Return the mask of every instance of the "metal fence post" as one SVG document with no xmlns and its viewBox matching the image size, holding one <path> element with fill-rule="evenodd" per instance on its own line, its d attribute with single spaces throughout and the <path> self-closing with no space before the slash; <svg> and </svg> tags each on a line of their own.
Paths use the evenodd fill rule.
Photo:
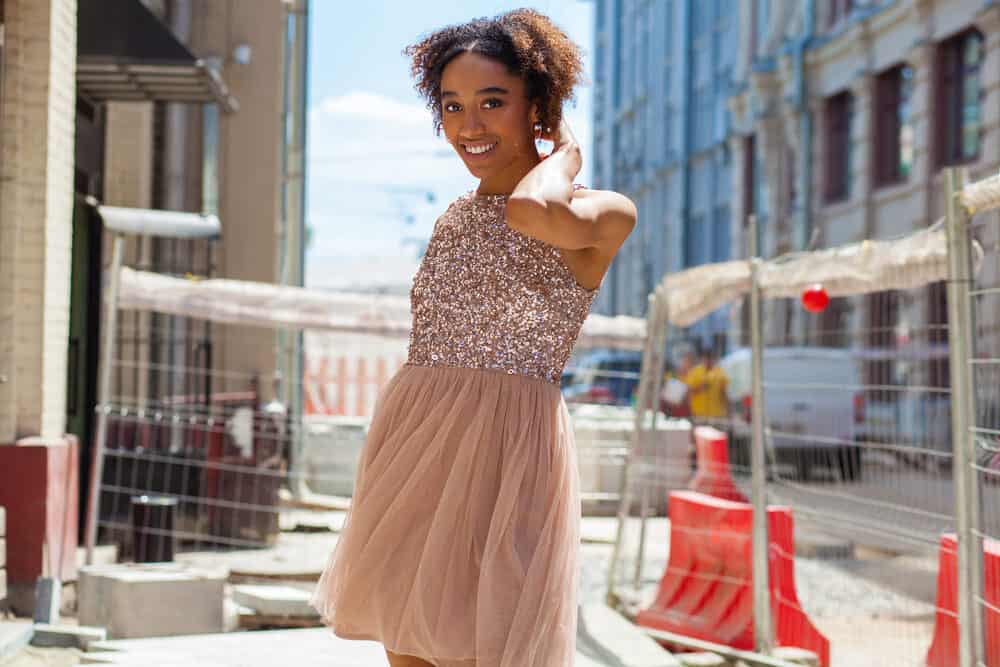
<svg viewBox="0 0 1000 667">
<path fill-rule="evenodd" d="M 650 364 L 653 375 L 648 381 L 652 383 L 651 391 L 647 395 L 651 399 L 652 411 L 649 439 L 656 443 L 659 412 L 659 399 L 665 367 L 665 349 L 670 325 L 668 297 L 657 298 L 654 290 L 650 303 L 650 313 L 654 331 L 646 333 L 653 338 L 652 353 Z M 652 480 L 649 474 L 649 466 L 643 466 L 640 482 L 641 486 L 640 527 L 638 554 L 633 576 L 635 589 L 640 590 L 644 565 L 647 531 L 647 517 L 649 510 L 650 485 L 657 483 L 654 457 Z M 637 442 L 648 445 L 649 440 L 644 440 L 646 433 L 640 429 Z M 647 394 L 640 392 L 639 401 L 645 401 Z"/>
<path fill-rule="evenodd" d="M 89 565 L 93 564 L 93 560 L 100 506 L 99 500 L 105 454 L 108 416 L 111 400 L 111 374 L 118 322 L 118 300 L 123 254 L 124 237 L 122 233 L 114 233 L 111 264 L 109 270 L 109 286 L 104 311 L 105 320 L 102 327 L 102 357 L 98 381 L 97 413 L 96 420 L 93 461 L 90 473 L 88 504 L 86 518 L 85 542 L 86 554 L 85 563 Z"/>
<path fill-rule="evenodd" d="M 974 667 L 984 662 L 982 619 L 978 611 L 978 600 L 982 599 L 982 552 L 977 535 L 979 524 L 979 496 L 974 466 L 975 445 L 972 429 L 975 423 L 974 386 L 971 368 L 973 349 L 973 322 L 970 292 L 972 278 L 969 227 L 969 217 L 958 197 L 965 184 L 964 174 L 952 167 L 945 171 L 946 218 L 948 249 L 948 332 L 952 410 L 951 423 L 956 526 L 958 539 L 958 614 L 961 667 Z"/>
<path fill-rule="evenodd" d="M 612 607 L 617 607 L 621 601 L 615 590 L 618 570 L 623 546 L 625 525 L 628 517 L 631 500 L 631 486 L 633 459 L 639 447 L 644 405 L 650 394 L 650 390 L 655 384 L 655 373 L 662 373 L 662 354 L 659 350 L 659 337 L 656 333 L 660 328 L 662 306 L 657 300 L 654 292 L 647 297 L 647 330 L 637 395 L 637 403 L 633 430 L 621 475 L 616 534 L 608 574 L 606 593 L 606 603 Z"/>
<path fill-rule="evenodd" d="M 756 650 L 765 654 L 770 653 L 774 638 L 769 589 L 769 549 L 766 484 L 765 416 L 763 382 L 763 341 L 760 285 L 759 280 L 759 257 L 757 219 L 751 215 L 748 220 L 748 250 L 751 272 L 750 311 L 751 343 L 752 362 L 751 366 L 752 382 L 751 501 L 753 507 L 752 556 L 754 624 Z"/>
</svg>

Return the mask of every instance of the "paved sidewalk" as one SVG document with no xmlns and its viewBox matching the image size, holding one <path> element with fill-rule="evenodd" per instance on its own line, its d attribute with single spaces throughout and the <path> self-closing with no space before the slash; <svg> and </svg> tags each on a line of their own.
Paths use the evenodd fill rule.
<svg viewBox="0 0 1000 667">
<path fill-rule="evenodd" d="M 326 629 L 290 630 L 230 633 L 226 634 L 101 642 L 101 647 L 117 652 L 88 653 L 110 660 L 107 664 L 123 667 L 273 667 L 277 665 L 294 665 L 298 667 L 387 667 L 388 663 L 381 645 L 375 642 L 342 640 Z M 574 667 L 601 667 L 603 665 L 582 654 L 578 654 Z"/>
</svg>

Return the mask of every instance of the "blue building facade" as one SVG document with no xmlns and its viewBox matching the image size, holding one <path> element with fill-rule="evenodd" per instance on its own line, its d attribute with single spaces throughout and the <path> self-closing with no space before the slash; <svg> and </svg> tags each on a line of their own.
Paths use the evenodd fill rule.
<svg viewBox="0 0 1000 667">
<path fill-rule="evenodd" d="M 595 313 L 641 315 L 646 311 L 646 296 L 667 272 L 731 258 L 733 163 L 729 146 L 730 118 L 727 101 L 731 94 L 739 44 L 739 0 L 596 0 L 594 103 L 594 185 L 623 192 L 635 201 L 640 213 L 639 223 L 610 269 L 595 305 Z M 700 324 L 703 328 L 726 327 L 726 320 L 721 316 Z"/>
</svg>

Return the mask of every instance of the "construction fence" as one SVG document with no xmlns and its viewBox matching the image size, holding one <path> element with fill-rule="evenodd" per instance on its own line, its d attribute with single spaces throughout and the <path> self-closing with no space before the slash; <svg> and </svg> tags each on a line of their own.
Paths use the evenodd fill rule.
<svg viewBox="0 0 1000 667">
<path fill-rule="evenodd" d="M 1000 665 L 1000 482 L 1000 385 L 998 376 L 998 217 L 986 211 L 1000 206 L 999 178 L 963 186 L 960 172 L 949 172 L 946 218 L 905 238 L 761 260 L 706 266 L 666 277 L 650 298 L 647 347 L 638 381 L 633 441 L 622 463 L 618 534 L 607 581 L 608 601 L 668 646 L 700 647 L 706 643 L 765 654 L 793 646 L 811 651 L 823 665 Z M 655 431 L 688 431 L 673 446 L 663 436 L 646 445 Z M 681 475 L 676 461 L 691 460 Z M 750 220 L 747 238 L 757 238 Z"/>
<path fill-rule="evenodd" d="M 618 516 L 607 572 L 607 600 L 668 646 L 742 651 L 744 660 L 792 647 L 808 649 L 825 665 L 1000 666 L 1000 573 L 997 542 L 1000 537 L 1000 386 L 997 381 L 1000 274 L 997 257 L 1000 222 L 986 210 L 1000 205 L 994 181 L 964 187 L 953 172 L 947 219 L 905 238 L 763 260 L 734 261 L 667 276 L 651 296 L 647 319 L 589 318 L 562 387 L 574 421 L 585 513 Z M 126 269 L 119 256 L 112 268 L 98 419 L 87 531 L 88 553 L 99 543 L 117 544 L 121 560 L 160 560 L 178 550 L 260 548 L 278 540 L 286 510 L 347 508 L 357 463 L 379 391 L 404 360 L 410 315 L 405 297 L 318 294 L 299 289 L 175 277 Z M 305 331 L 303 383 L 293 387 L 286 376 L 222 370 L 207 344 L 214 329 L 248 333 L 265 328 Z M 697 374 L 705 386 L 725 377 L 724 406 L 692 405 Z M 807 313 L 800 302 L 804 293 L 830 302 L 818 313 Z M 151 354 L 147 342 L 170 339 L 176 351 Z M 719 354 L 707 368 L 699 355 L 707 349 Z M 117 311 L 137 313 L 118 322 Z"/>
</svg>

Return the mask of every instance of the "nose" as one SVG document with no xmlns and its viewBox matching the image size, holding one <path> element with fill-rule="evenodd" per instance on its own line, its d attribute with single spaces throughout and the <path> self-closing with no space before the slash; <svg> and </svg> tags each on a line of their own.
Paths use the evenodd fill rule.
<svg viewBox="0 0 1000 667">
<path fill-rule="evenodd" d="M 469 110 L 463 117 L 460 128 L 461 136 L 474 137 L 481 133 L 484 127 L 477 110 Z"/>
</svg>

